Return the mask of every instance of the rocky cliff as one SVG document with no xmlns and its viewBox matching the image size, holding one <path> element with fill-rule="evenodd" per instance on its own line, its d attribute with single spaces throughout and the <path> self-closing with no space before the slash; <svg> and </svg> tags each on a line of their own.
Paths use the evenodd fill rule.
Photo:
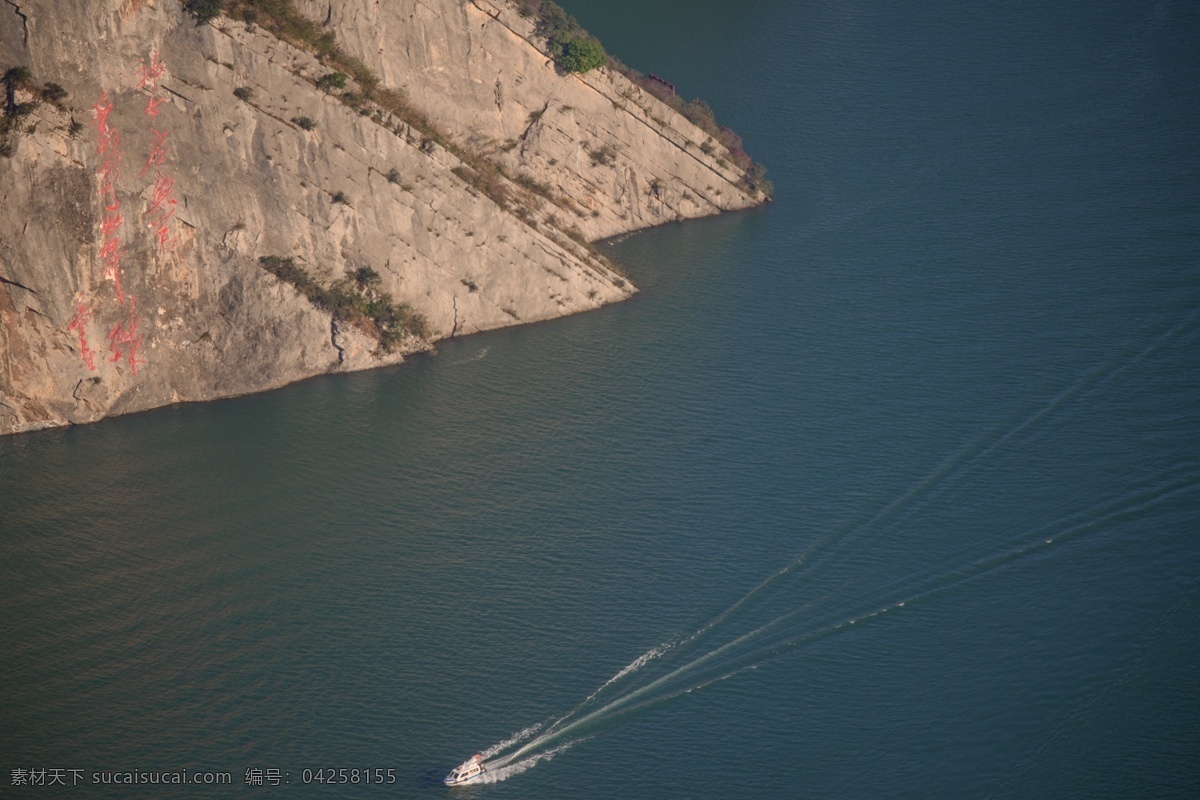
<svg viewBox="0 0 1200 800">
<path fill-rule="evenodd" d="M 209 399 L 267 389 L 319 373 L 387 365 L 444 337 L 588 310 L 626 297 L 635 290 L 586 241 L 663 222 L 757 204 L 766 196 L 747 185 L 724 147 L 653 95 L 611 69 L 565 75 L 548 57 L 531 21 L 503 0 L 342 0 L 294 3 L 361 71 L 346 81 L 323 52 L 243 18 L 220 17 L 200 26 L 175 0 L 4 0 L 0 5 L 0 70 L 6 70 L 0 165 L 0 434 L 87 421 L 180 401 Z M 402 97 L 421 122 L 374 96 Z M 364 92 L 365 69 L 382 93 Z"/>
</svg>

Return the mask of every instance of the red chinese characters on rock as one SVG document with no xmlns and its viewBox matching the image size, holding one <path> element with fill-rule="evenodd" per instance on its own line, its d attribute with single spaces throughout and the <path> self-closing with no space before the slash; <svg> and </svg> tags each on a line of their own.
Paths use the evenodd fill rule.
<svg viewBox="0 0 1200 800">
<path fill-rule="evenodd" d="M 153 190 L 145 213 L 147 226 L 151 229 L 159 254 L 171 253 L 179 241 L 173 232 L 172 222 L 178 203 L 173 193 L 174 179 L 160 172 L 156 172 Z"/>
<path fill-rule="evenodd" d="M 168 252 L 174 249 L 177 242 L 175 237 L 171 232 L 170 222 L 176 212 L 177 202 L 173 194 L 174 180 L 168 176 L 156 172 L 156 178 L 146 216 L 149 227 L 153 230 L 158 248 L 160 252 Z"/>
<path fill-rule="evenodd" d="M 97 169 L 101 214 L 99 252 L 99 267 L 102 280 L 112 284 L 120 319 L 107 333 L 110 363 L 125 361 L 134 376 L 147 363 L 142 354 L 143 339 L 137 317 L 137 295 L 125 293 L 123 265 L 128 235 L 119 192 L 122 158 L 121 133 L 109 123 L 115 104 L 106 90 L 93 106 L 93 126 L 96 130 L 96 150 L 101 162 Z M 167 70 L 155 49 L 147 60 L 139 60 L 136 72 L 136 90 L 144 90 L 148 98 L 143 111 L 150 122 L 148 152 L 138 176 L 144 179 L 141 191 L 150 190 L 142 217 L 159 254 L 171 253 L 179 243 L 173 227 L 178 205 L 174 194 L 175 180 L 159 168 L 170 160 L 171 133 L 157 122 L 167 98 L 160 94 L 160 84 Z M 76 313 L 66 329 L 76 334 L 83 363 L 91 372 L 97 369 L 96 352 L 89 346 L 87 329 L 101 309 L 102 298 L 98 295 L 85 296 L 82 291 L 75 297 Z M 153 184 L 144 176 L 153 171 Z"/>
<path fill-rule="evenodd" d="M 154 96 L 149 99 L 145 111 L 146 114 L 153 119 L 157 118 L 157 117 L 160 112 L 160 105 L 164 102 L 164 98 Z"/>
<path fill-rule="evenodd" d="M 97 131 L 97 152 L 104 159 L 97 171 L 100 197 L 103 208 L 99 256 L 102 277 L 112 283 L 118 304 L 127 310 L 128 322 L 119 323 L 109 334 L 110 350 L 114 355 L 108 359 L 111 363 L 120 360 L 124 354 L 117 348 L 117 344 L 126 345 L 128 352 L 128 362 L 132 373 L 136 376 L 138 366 L 146 362 L 136 354 L 142 342 L 134 315 L 136 307 L 136 297 L 125 295 L 122 284 L 122 260 L 125 252 L 121 242 L 121 233 L 124 223 L 118 190 L 121 157 L 120 132 L 108 124 L 114 105 L 105 92 L 94 106 L 93 124 Z M 84 364 L 92 371 L 96 370 L 95 354 L 87 344 L 86 327 L 93 317 L 91 304 L 80 299 L 77 303 L 77 313 L 67 329 L 77 332 Z"/>
<path fill-rule="evenodd" d="M 142 337 L 138 330 L 138 321 L 136 317 L 136 297 L 131 297 L 127 307 L 129 317 L 126 321 L 117 323 L 108 334 L 111 355 L 108 360 L 112 362 L 119 361 L 123 356 L 120 346 L 125 345 L 127 349 L 126 354 L 132 374 L 136 376 L 138 371 L 138 366 L 147 363 L 138 354 L 142 341 Z"/>
<path fill-rule="evenodd" d="M 99 101 L 93 107 L 94 112 L 93 123 L 98 132 L 98 150 L 102 155 L 109 151 L 110 137 L 117 133 L 108 124 L 108 118 L 113 108 L 113 104 L 108 98 L 107 92 L 103 92 Z"/>
<path fill-rule="evenodd" d="M 138 80 L 137 89 L 148 88 L 152 94 L 157 94 L 159 81 L 165 71 L 165 66 L 160 59 L 156 50 L 152 50 L 150 54 L 150 60 L 148 64 L 139 58 L 139 64 L 136 74 Z"/>
<path fill-rule="evenodd" d="M 155 180 L 150 200 L 145 211 L 146 225 L 152 230 L 157 249 L 160 254 L 172 252 L 177 244 L 177 238 L 172 231 L 177 202 L 173 194 L 174 179 L 155 169 Z M 144 113 L 153 121 L 157 119 L 164 99 L 159 94 L 159 82 L 166 69 L 156 51 L 151 51 L 149 63 L 140 61 L 138 72 L 138 89 L 147 88 L 150 94 Z M 151 168 L 164 164 L 169 158 L 168 146 L 169 132 L 152 126 L 149 153 L 141 171 L 142 176 Z"/>
<path fill-rule="evenodd" d="M 120 134 L 107 123 L 114 105 L 105 91 L 98 103 L 93 106 L 94 112 L 93 124 L 97 131 L 97 152 L 104 158 L 97 172 L 103 212 L 101 227 L 101 239 L 100 258 L 103 277 L 113 283 L 118 302 L 123 305 L 125 301 L 121 280 L 121 262 L 123 251 L 120 242 L 120 232 L 123 222 L 117 188 L 120 175 Z"/>
<path fill-rule="evenodd" d="M 92 318 L 90 305 L 79 297 L 76 304 L 77 312 L 67 329 L 76 332 L 83 361 L 90 371 L 96 371 L 95 351 L 90 350 L 87 340 L 86 325 Z"/>
<path fill-rule="evenodd" d="M 164 163 L 167 159 L 167 150 L 166 141 L 169 137 L 169 132 L 163 131 L 151 128 L 151 142 L 150 153 L 139 174 L 143 176 L 151 166 Z"/>
<path fill-rule="evenodd" d="M 125 251 L 121 246 L 118 232 L 123 223 L 123 219 L 120 213 L 119 205 L 115 204 L 106 208 L 104 218 L 102 222 L 102 236 L 100 254 L 102 269 L 102 276 L 113 283 L 114 289 L 118 302 L 123 305 L 125 301 L 121 280 L 121 261 Z"/>
<path fill-rule="evenodd" d="M 149 89 L 150 95 L 145 110 L 146 114 L 153 119 L 157 117 L 160 112 L 159 108 L 165 100 L 158 93 L 160 79 L 165 72 L 165 66 L 159 59 L 157 51 L 152 51 L 149 64 L 140 60 L 137 72 L 138 81 L 137 89 Z"/>
</svg>

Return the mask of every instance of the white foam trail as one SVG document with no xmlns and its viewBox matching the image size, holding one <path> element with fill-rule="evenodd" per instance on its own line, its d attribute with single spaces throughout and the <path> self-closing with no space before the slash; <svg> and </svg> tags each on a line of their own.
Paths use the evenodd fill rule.
<svg viewBox="0 0 1200 800">
<path fill-rule="evenodd" d="M 1135 366 L 1191 324 L 1199 313 L 1200 309 L 1194 309 L 1186 318 L 1155 339 L 1132 358 L 1115 367 L 1104 365 L 1088 374 L 1053 399 L 1049 403 L 1002 436 L 984 450 L 971 458 L 968 464 L 983 458 L 1024 430 L 1057 409 L 1082 390 L 1087 389 L 1084 397 L 1089 396 L 1113 381 L 1117 376 Z"/>
<path fill-rule="evenodd" d="M 1194 477 L 1167 481 L 1135 491 L 1114 499 L 1109 503 L 1064 516 L 1033 529 L 1026 536 L 1041 539 L 1043 544 L 1050 545 L 1061 536 L 1068 535 L 1091 526 L 1100 524 L 1145 507 L 1161 499 L 1192 487 L 1196 484 Z M 909 571 L 875 588 L 884 594 L 929 578 L 929 568 Z M 957 562 L 970 555 L 971 547 L 964 547 L 949 555 L 940 566 L 946 566 L 946 562 Z M 932 565 L 935 570 L 940 565 Z"/>
<path fill-rule="evenodd" d="M 1031 531 L 1028 536 L 1040 539 L 1040 545 L 1049 545 L 1063 538 L 1074 536 L 1090 528 L 1145 509 L 1182 492 L 1186 492 L 1199 486 L 1195 477 L 1168 481 L 1130 493 L 1111 502 L 1083 512 L 1068 515 Z M 890 582 L 881 588 L 885 590 L 893 586 L 910 584 L 923 576 L 917 571 L 913 571 Z M 951 558 L 955 560 L 968 553 L 963 548 Z"/>
<path fill-rule="evenodd" d="M 1079 392 L 1093 393 L 1148 356 L 1192 323 L 1200 309 L 1195 310 L 1128 360 L 1114 368 L 1110 363 L 1090 372 L 1002 435 L 968 444 L 864 522 L 834 532 L 750 590 L 745 595 L 682 641 L 662 643 L 641 655 L 590 694 L 584 701 L 549 726 L 546 732 L 496 762 L 491 771 L 502 781 L 573 745 L 574 741 L 514 763 L 518 758 L 590 722 L 665 700 L 757 667 L 766 660 L 806 642 L 825 636 L 928 596 L 938 594 L 1062 540 L 1072 538 L 1106 521 L 1143 509 L 1182 492 L 1200 488 L 1200 482 L 1190 481 L 1159 493 L 1144 502 L 1118 508 L 1041 540 L 1052 524 L 1038 529 L 1039 540 L 998 555 L 977 561 L 938 580 L 940 584 L 869 613 L 849 619 L 714 665 L 724 670 L 749 657 L 755 660 L 723 675 L 629 707 L 631 702 L 685 674 L 691 673 L 726 652 L 808 609 L 812 604 L 788 612 L 573 721 L 563 727 L 559 727 L 611 686 L 675 647 L 682 648 L 708 633 L 753 598 L 783 577 L 807 564 L 810 569 L 820 562 L 809 563 L 810 556 L 835 552 L 930 488 L 980 460 L 1062 406 Z M 486 751 L 493 755 L 524 740 L 542 728 L 539 723 Z"/>
<path fill-rule="evenodd" d="M 799 609 L 745 634 L 686 664 L 642 687 L 560 728 L 561 724 L 569 719 L 609 686 L 626 676 L 633 673 L 652 660 L 661 656 L 675 645 L 669 642 L 655 647 L 640 656 L 620 671 L 573 709 L 550 725 L 545 733 L 502 759 L 497 763 L 504 764 L 553 740 L 586 723 L 600 718 L 625 704 L 681 674 L 686 673 L 719 654 L 748 640 L 803 609 Z M 506 748 L 498 747 L 495 752 Z"/>
<path fill-rule="evenodd" d="M 590 696 L 588 700 L 592 699 L 607 687 L 639 669 L 650 661 L 661 656 L 671 648 L 674 643 L 663 643 L 641 655 L 611 678 Z"/>
<path fill-rule="evenodd" d="M 485 750 L 481 752 L 481 757 L 485 760 L 527 739 L 537 733 L 542 727 L 542 723 L 536 723 L 514 734 L 509 738 L 491 746 Z"/>
<path fill-rule="evenodd" d="M 1098 530 L 1103 525 L 1140 512 L 1181 495 L 1200 489 L 1200 481 L 1192 478 L 1161 485 L 1109 506 L 1100 513 L 1066 526 L 1062 527 L 1063 520 L 1057 525 L 1055 535 L 1042 539 L 1050 525 L 1034 531 L 1033 540 L 1007 548 L 1003 552 L 984 557 L 925 582 L 929 588 L 922 589 L 871 613 L 863 613 L 811 633 L 804 634 L 793 640 L 770 645 L 759 653 L 765 653 L 764 660 L 778 649 L 787 649 L 867 620 L 891 610 L 904 608 L 907 603 L 936 595 L 1055 545 L 1082 537 Z M 879 588 L 884 591 L 900 584 L 910 584 L 917 576 L 911 574 Z M 794 612 L 790 612 L 783 617 L 794 616 Z M 734 663 L 727 661 L 724 666 Z"/>
<path fill-rule="evenodd" d="M 647 700 L 634 706 L 624 709 L 624 713 L 632 713 L 708 687 L 714 684 L 730 679 L 741 673 L 758 669 L 762 665 L 761 661 L 739 667 L 713 678 L 704 680 L 699 683 L 682 688 L 665 695 Z"/>
<path fill-rule="evenodd" d="M 1131 358 L 1116 366 L 1110 361 L 1086 374 L 1039 409 L 974 453 L 984 442 L 977 439 L 961 449 L 910 488 L 907 492 L 892 501 L 866 521 L 830 534 L 809 548 L 792 562 L 765 580 L 699 630 L 694 638 L 715 626 L 751 598 L 779 579 L 806 565 L 808 571 L 821 562 L 814 560 L 840 550 L 859 534 L 869 530 L 933 486 L 980 461 L 1022 432 L 1046 417 L 1082 391 L 1085 398 L 1110 383 L 1119 375 L 1135 366 L 1191 325 L 1200 313 L 1200 309 L 1193 309 L 1186 317 L 1159 336 Z"/>
<path fill-rule="evenodd" d="M 722 661 L 719 656 L 806 610 L 808 606 L 788 612 L 649 683 L 556 730 L 550 728 L 511 754 L 498 759 L 477 783 L 501 781 L 532 768 L 539 761 L 550 758 L 584 739 L 576 739 L 522 759 L 521 756 L 562 737 L 583 725 L 619 715 L 627 714 L 706 687 L 758 667 L 771 660 L 808 643 L 846 630 L 918 601 L 943 593 L 1060 543 L 1086 535 L 1104 523 L 1139 512 L 1180 495 L 1200 489 L 1200 480 L 1192 479 L 1159 487 L 1138 495 L 1137 502 L 1126 502 L 1099 515 L 1062 529 L 1050 538 L 1043 538 L 1046 526 L 1039 530 L 1034 540 L 978 560 L 938 578 L 933 586 L 907 595 L 901 599 L 821 627 Z M 697 671 L 707 666 L 710 676 L 715 667 L 716 676 L 701 678 L 698 683 L 670 688 L 669 684 L 681 676 Z M 542 726 L 534 725 L 487 752 L 497 752 L 535 734 Z M 666 649 L 655 648 L 629 665 L 623 672 L 632 672 Z M 667 686 L 667 693 L 649 697 L 645 695 Z"/>
<path fill-rule="evenodd" d="M 570 723 L 558 730 L 548 729 L 546 733 L 525 745 L 512 754 L 509 759 L 515 758 L 590 722 L 599 720 L 619 710 L 624 706 L 641 696 L 668 683 L 673 679 L 692 671 L 724 652 L 755 637 L 785 619 L 803 611 L 803 608 L 788 613 L 713 650 L 659 678 L 648 684 L 610 702 L 604 706 Z"/>
<path fill-rule="evenodd" d="M 867 529 L 886 518 L 927 489 L 955 472 L 959 466 L 974 460 L 970 453 L 984 443 L 981 437 L 962 448 L 921 479 L 902 495 L 886 505 L 866 521 L 837 530 L 811 546 L 791 562 L 771 575 L 726 609 L 699 628 L 684 644 L 690 643 L 722 622 L 750 600 L 783 577 L 792 573 L 807 563 L 809 558 L 820 554 L 823 549 L 836 548 L 860 531 Z"/>
<path fill-rule="evenodd" d="M 805 609 L 791 611 L 677 669 L 668 675 L 611 703 L 563 729 L 563 733 L 578 725 L 619 713 L 626 714 L 679 696 L 759 666 L 769 660 L 804 644 L 867 622 L 888 612 L 905 608 L 907 604 L 937 595 L 1025 558 L 1059 543 L 1083 536 L 1105 523 L 1139 512 L 1180 495 L 1200 489 L 1200 481 L 1193 479 L 1160 487 L 1139 495 L 1136 502 L 1126 502 L 1099 515 L 1063 529 L 1050 539 L 1043 539 L 1041 534 L 1034 540 L 978 560 L 942 576 L 929 588 L 907 595 L 903 599 L 773 644 L 713 665 L 722 673 L 719 677 L 704 679 L 698 684 L 679 688 L 630 706 L 630 702 L 667 683 L 673 678 L 695 671 L 733 646 L 756 636 L 786 619 L 795 616 Z M 751 663 L 738 666 L 738 661 L 750 659 Z"/>
<path fill-rule="evenodd" d="M 569 719 L 585 707 L 611 685 L 636 672 L 649 662 L 661 656 L 677 644 L 673 642 L 664 642 L 641 655 L 610 678 L 581 702 L 549 726 L 543 740 L 557 729 L 564 722 Z"/>
<path fill-rule="evenodd" d="M 665 642 L 644 653 L 614 675 L 590 695 L 573 711 L 563 717 L 565 719 L 592 700 L 613 684 L 641 669 L 646 664 L 662 655 L 675 646 L 675 642 Z M 551 730 L 559 723 L 557 722 L 551 726 Z"/>
<path fill-rule="evenodd" d="M 494 765 L 484 765 L 488 768 L 481 776 L 465 783 L 464 785 L 486 784 L 497 783 L 524 772 L 530 769 L 540 762 L 549 760 L 578 743 L 584 739 L 577 739 L 565 743 L 545 752 L 539 753 L 511 764 L 505 763 Z"/>
<path fill-rule="evenodd" d="M 1039 539 L 995 555 L 981 559 L 942 578 L 939 584 L 906 597 L 872 614 L 865 614 L 773 646 L 760 656 L 756 656 L 757 664 L 814 639 L 822 637 L 874 616 L 884 611 L 901 608 L 910 603 L 940 594 L 1053 546 L 1053 543 L 1079 538 L 1094 530 L 1100 525 L 1129 514 L 1140 512 L 1180 495 L 1200 489 L 1200 481 L 1191 480 L 1159 493 L 1141 502 L 1135 503 L 1071 527 L 1049 540 Z"/>
</svg>

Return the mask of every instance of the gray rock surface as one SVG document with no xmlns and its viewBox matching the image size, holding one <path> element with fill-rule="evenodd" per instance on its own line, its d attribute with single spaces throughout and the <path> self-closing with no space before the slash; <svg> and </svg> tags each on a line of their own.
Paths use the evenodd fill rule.
<svg viewBox="0 0 1200 800">
<path fill-rule="evenodd" d="M 0 171 L 0 434 L 77 423 L 183 401 L 203 400 L 264 390 L 317 374 L 393 364 L 439 338 L 575 313 L 628 297 L 634 290 L 608 262 L 566 234 L 588 239 L 761 202 L 733 185 L 740 173 L 699 150 L 707 135 L 619 75 L 600 70 L 584 76 L 560 76 L 530 38 L 532 25 L 500 0 L 349 0 L 296 4 L 329 25 L 341 42 L 462 144 L 492 153 L 509 174 L 550 186 L 569 199 L 553 205 L 515 184 L 508 186 L 515 203 L 502 207 L 464 180 L 471 172 L 456 156 L 387 114 L 360 113 L 314 84 L 330 67 L 263 30 L 225 18 L 197 27 L 175 0 L 6 0 L 0 7 L 0 70 L 25 65 L 37 87 L 54 81 L 69 93 L 58 105 L 42 101 L 19 119 Z M 382 291 L 428 318 L 428 332 L 386 352 L 366 327 L 333 317 L 258 265 L 261 256 L 290 256 L 326 286 L 363 266 L 379 272 Z M 612 164 L 595 164 L 589 153 L 607 145 L 616 155 Z M 36 99 L 20 89 L 17 102 Z"/>
<path fill-rule="evenodd" d="M 498 0 L 429 0 L 381 3 L 376 0 L 296 0 L 310 18 L 325 20 L 344 46 L 391 85 L 403 88 L 419 107 L 460 140 L 496 156 L 510 171 L 551 185 L 570 198 L 578 213 L 567 219 L 592 240 L 668 222 L 757 205 L 766 199 L 760 195 L 748 195 L 735 184 L 743 173 L 725 159 L 727 151 L 691 122 L 619 73 L 604 68 L 581 75 L 561 75 L 534 35 L 534 21 L 520 16 L 513 4 Z M 593 164 L 592 153 L 612 152 L 612 166 Z"/>
</svg>

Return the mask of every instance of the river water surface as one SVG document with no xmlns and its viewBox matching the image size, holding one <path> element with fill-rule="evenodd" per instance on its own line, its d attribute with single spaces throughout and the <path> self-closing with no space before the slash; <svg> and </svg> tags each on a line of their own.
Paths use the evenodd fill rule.
<svg viewBox="0 0 1200 800">
<path fill-rule="evenodd" d="M 766 209 L 664 227 L 605 245 L 643 292 L 630 302 L 573 318 L 451 341 L 399 368 L 312 380 L 277 392 L 0 440 L 0 778 L 8 794 L 15 770 L 227 770 L 243 796 L 569 798 L 1186 797 L 1200 780 L 1200 122 L 1199 8 L 1192 2 L 1054 4 L 573 0 L 563 3 L 623 59 L 708 100 L 771 171 L 778 201 Z M 440 778 L 473 751 L 493 749 L 496 782 L 449 791 Z M 225 797 L 229 789 L 78 786 L 67 797 Z M 391 769 L 392 785 L 316 783 L 327 769 Z M 277 770 L 287 786 L 246 788 L 247 770 Z"/>
</svg>

